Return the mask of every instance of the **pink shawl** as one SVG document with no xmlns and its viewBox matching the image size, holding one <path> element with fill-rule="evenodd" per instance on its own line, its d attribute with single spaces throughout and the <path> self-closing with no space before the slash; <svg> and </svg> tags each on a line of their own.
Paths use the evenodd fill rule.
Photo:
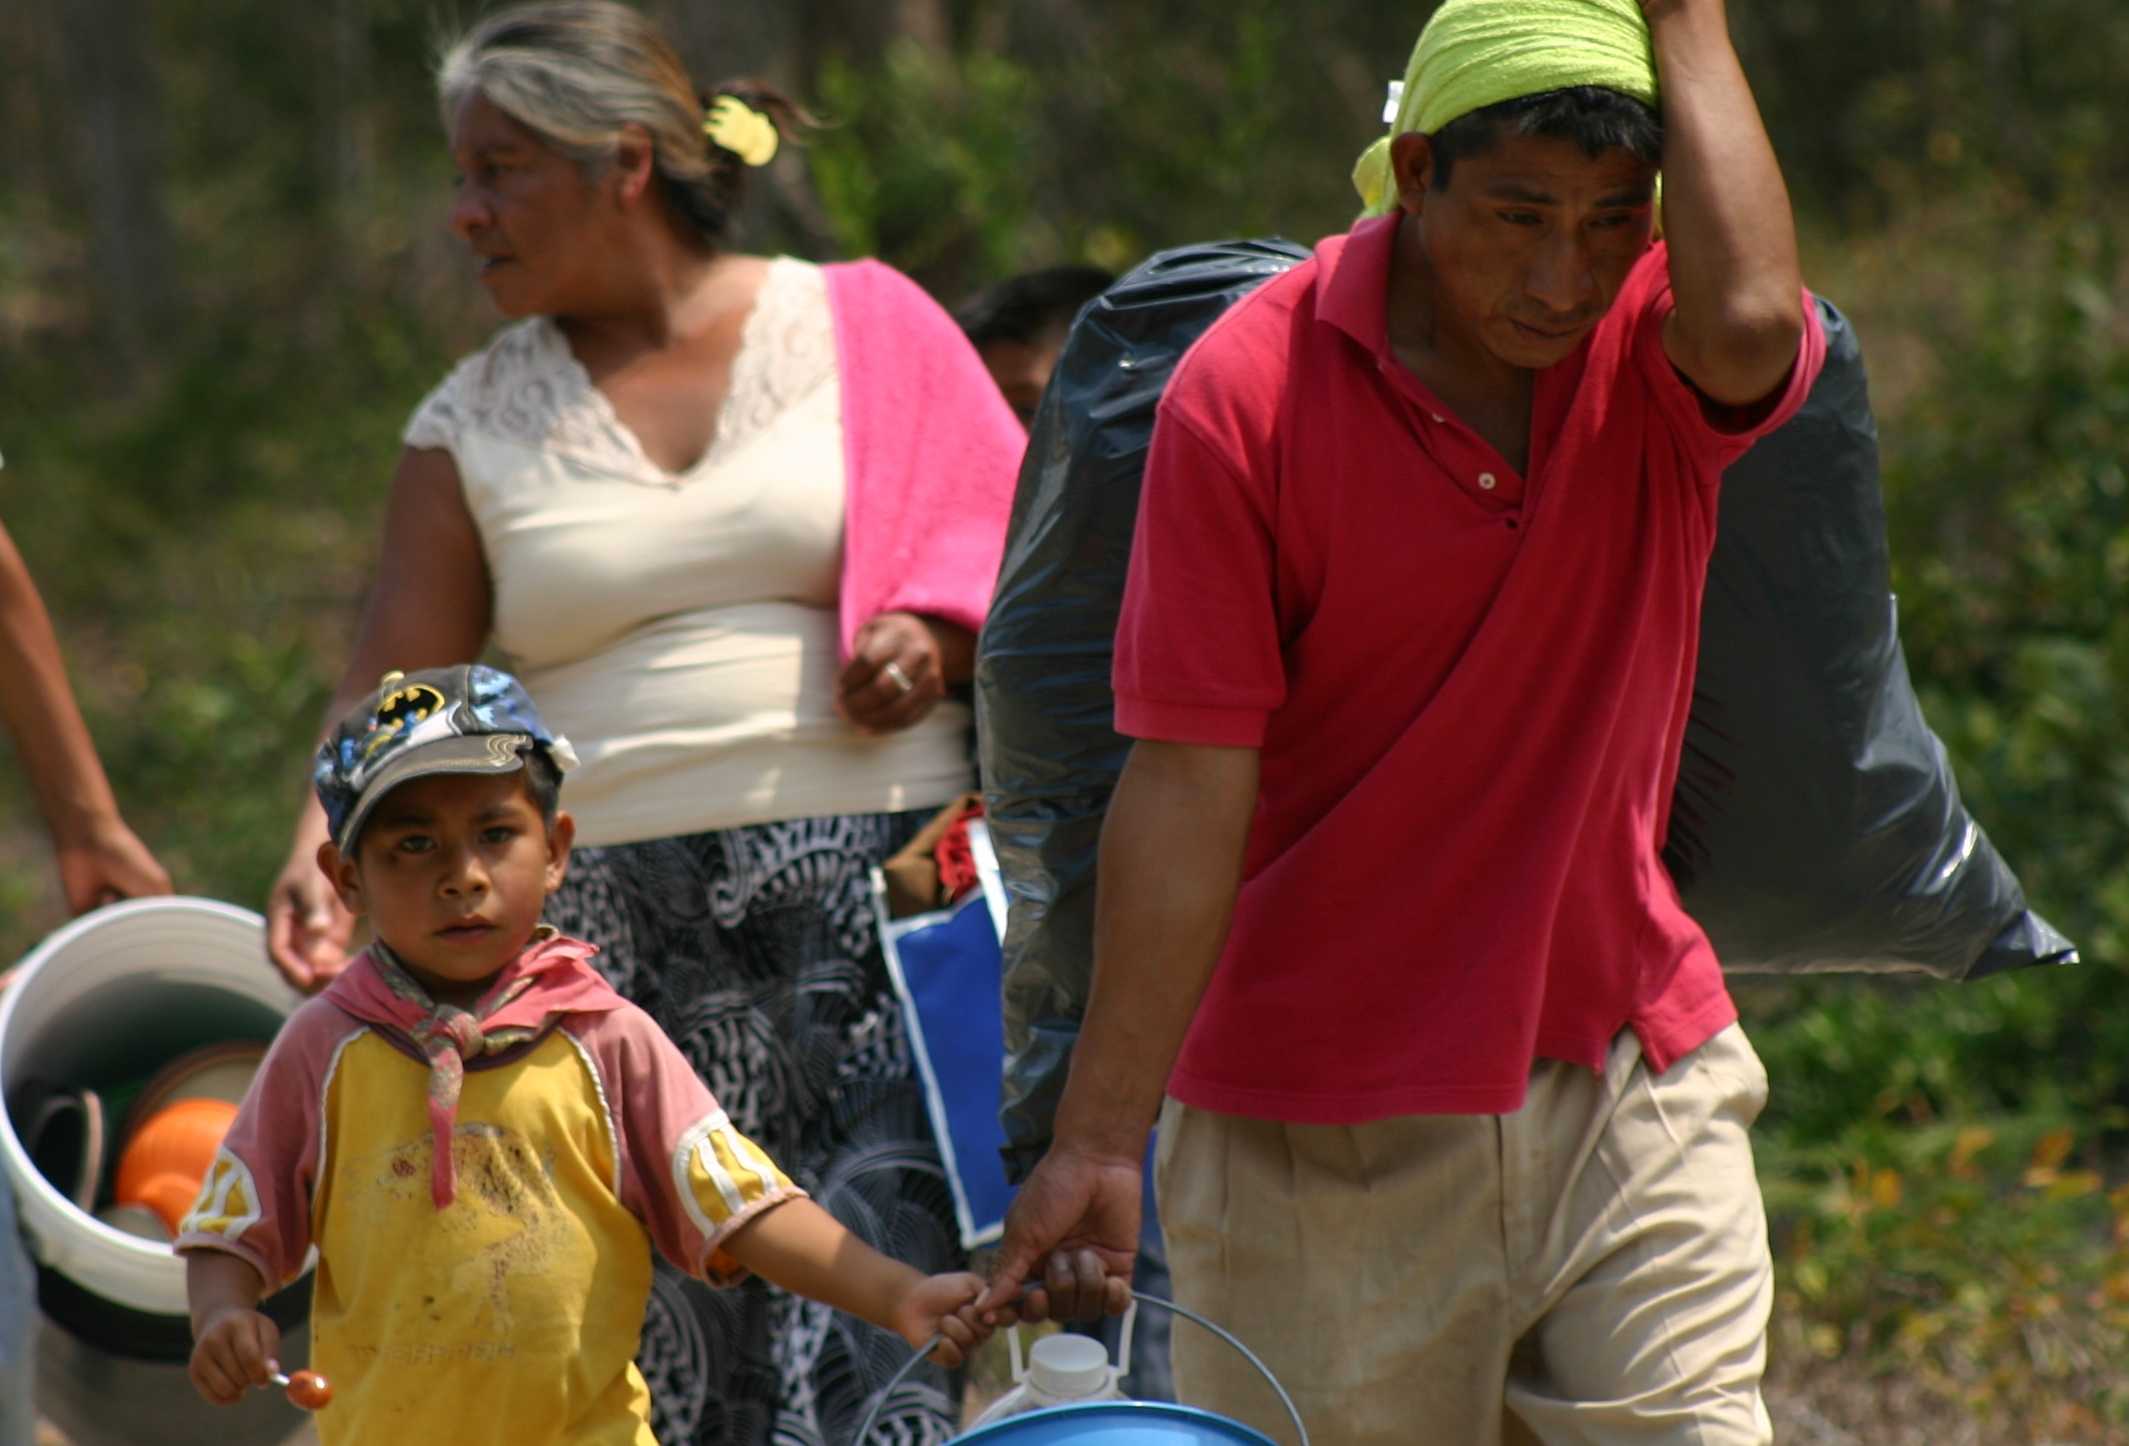
<svg viewBox="0 0 2129 1446">
<path fill-rule="evenodd" d="M 846 467 L 846 511 L 839 616 L 842 657 L 847 660 L 857 628 L 884 611 L 931 614 L 976 632 L 983 622 L 1002 555 L 1005 531 L 1027 437 L 965 337 L 946 312 L 909 278 L 874 260 L 824 267 L 838 350 Z"/>
</svg>

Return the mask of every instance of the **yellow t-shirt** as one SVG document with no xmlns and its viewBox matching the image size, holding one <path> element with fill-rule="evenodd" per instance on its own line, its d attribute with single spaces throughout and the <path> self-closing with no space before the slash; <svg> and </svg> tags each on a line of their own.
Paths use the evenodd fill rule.
<svg viewBox="0 0 2129 1446">
<path fill-rule="evenodd" d="M 453 1139 L 456 1199 L 441 1210 L 432 1202 L 428 1066 L 384 1033 L 319 999 L 305 1005 L 276 1042 L 179 1236 L 179 1249 L 217 1247 L 247 1258 L 276 1284 L 291 1278 L 316 1243 L 311 1365 L 333 1382 L 334 1401 L 315 1418 L 325 1446 L 417 1446 L 493 1442 L 500 1446 L 654 1446 L 646 1385 L 632 1363 L 650 1286 L 652 1241 L 686 1270 L 728 1284 L 744 1274 L 718 1247 L 741 1222 L 799 1192 L 763 1153 L 737 1133 L 670 1042 L 633 1006 L 567 1020 L 533 1045 L 466 1068 Z"/>
</svg>

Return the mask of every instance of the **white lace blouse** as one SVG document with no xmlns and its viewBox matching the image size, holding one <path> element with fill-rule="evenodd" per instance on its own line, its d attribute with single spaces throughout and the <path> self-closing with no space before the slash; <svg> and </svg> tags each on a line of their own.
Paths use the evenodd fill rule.
<svg viewBox="0 0 2129 1446">
<path fill-rule="evenodd" d="M 449 450 L 485 551 L 494 591 L 494 636 L 551 726 L 569 737 L 583 761 L 563 790 L 584 846 L 638 841 L 784 818 L 929 806 L 972 786 L 966 706 L 945 702 L 912 729 L 876 738 L 859 733 L 833 714 L 845 469 L 835 342 L 824 277 L 814 265 L 782 257 L 773 262 L 747 321 L 711 446 L 687 472 L 672 475 L 653 463 L 589 378 L 553 322 L 538 317 L 507 326 L 424 399 L 403 434 L 408 446 Z"/>
</svg>

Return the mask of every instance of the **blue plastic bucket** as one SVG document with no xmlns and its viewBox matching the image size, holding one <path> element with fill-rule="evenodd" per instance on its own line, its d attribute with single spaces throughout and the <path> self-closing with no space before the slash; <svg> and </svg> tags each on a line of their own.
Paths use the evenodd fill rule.
<svg viewBox="0 0 2129 1446">
<path fill-rule="evenodd" d="M 1217 1413 L 1183 1405 L 1108 1398 L 1020 1412 L 976 1427 L 952 1440 L 995 1446 L 1047 1446 L 1051 1443 L 1093 1440 L 1104 1446 L 1278 1446 L 1265 1434 Z M 1284 1406 L 1300 1446 L 1310 1446 L 1306 1425 L 1287 1391 L 1261 1359 L 1225 1328 L 1173 1302 L 1134 1290 L 1132 1300 L 1180 1316 L 1214 1335 L 1238 1352 L 1258 1373 Z M 909 1373 L 917 1367 L 940 1338 L 936 1338 L 911 1356 L 875 1397 L 850 1446 L 869 1446 L 871 1429 L 881 1409 Z"/>
<path fill-rule="evenodd" d="M 1276 1446 L 1266 1435 L 1231 1419 L 1202 1409 L 1177 1404 L 1117 1400 L 1059 1406 L 1007 1417 L 954 1438 L 957 1443 L 981 1443 L 985 1446 L 1052 1446 L 1056 1443 L 1095 1442 L 1103 1446 Z"/>
</svg>

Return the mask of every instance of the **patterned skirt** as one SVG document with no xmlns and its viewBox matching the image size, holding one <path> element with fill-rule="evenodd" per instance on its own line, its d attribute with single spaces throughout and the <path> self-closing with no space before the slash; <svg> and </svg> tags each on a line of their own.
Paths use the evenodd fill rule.
<svg viewBox="0 0 2129 1446">
<path fill-rule="evenodd" d="M 934 809 L 900 813 L 811 818 L 576 851 L 546 920 L 601 947 L 595 962 L 622 995 L 643 1008 L 672 1037 L 737 1125 L 838 1220 L 880 1251 L 929 1273 L 966 1268 L 947 1185 L 878 943 L 867 872 L 915 834 Z M 908 1358 L 909 1348 L 895 1335 L 752 1278 L 734 1290 L 712 1290 L 658 1260 L 637 1361 L 652 1392 L 654 1430 L 663 1446 L 850 1446 L 873 1395 Z M 921 1446 L 949 1440 L 959 1422 L 959 1379 L 929 1364 L 913 1374 L 881 1414 L 872 1441 Z"/>
</svg>

